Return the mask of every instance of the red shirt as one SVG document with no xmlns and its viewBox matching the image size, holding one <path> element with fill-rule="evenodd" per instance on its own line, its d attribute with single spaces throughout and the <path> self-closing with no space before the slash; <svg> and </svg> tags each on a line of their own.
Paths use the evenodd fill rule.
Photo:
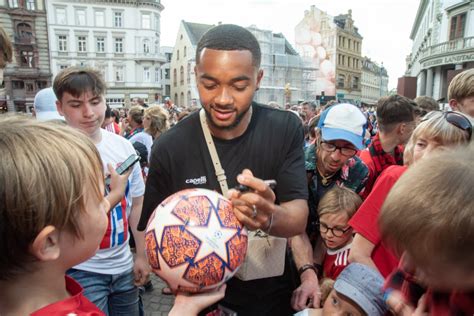
<svg viewBox="0 0 474 316">
<path fill-rule="evenodd" d="M 379 215 L 383 204 L 390 190 L 396 182 L 406 170 L 406 166 L 389 166 L 380 176 L 377 180 L 370 194 L 350 220 L 349 225 L 353 227 L 354 231 L 358 233 L 375 245 L 371 257 L 378 269 L 385 279 L 393 270 L 397 268 L 399 260 L 389 249 L 385 247 L 381 240 L 380 232 L 378 224 Z"/>
<path fill-rule="evenodd" d="M 33 316 L 64 316 L 69 314 L 73 314 L 79 316 L 104 316 L 105 314 L 86 298 L 83 294 L 83 290 L 79 283 L 78 284 L 75 280 L 68 276 L 65 276 L 66 289 L 71 296 L 64 300 L 53 303 L 42 308 L 36 311 L 31 314 Z"/>
<path fill-rule="evenodd" d="M 328 249 L 324 259 L 323 266 L 324 277 L 331 278 L 329 279 L 335 280 L 344 269 L 349 263 L 348 258 L 351 246 L 351 242 L 349 244 L 339 249 L 335 250 L 330 250 Z"/>
</svg>

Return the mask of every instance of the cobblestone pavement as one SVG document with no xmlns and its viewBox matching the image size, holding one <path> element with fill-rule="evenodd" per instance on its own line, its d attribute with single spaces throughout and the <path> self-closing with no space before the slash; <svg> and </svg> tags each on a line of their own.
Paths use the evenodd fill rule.
<svg viewBox="0 0 474 316">
<path fill-rule="evenodd" d="M 157 275 L 152 274 L 151 278 L 154 288 L 154 290 L 150 292 L 146 292 L 142 297 L 144 307 L 145 311 L 145 316 L 162 316 L 167 315 L 172 306 L 174 302 L 174 295 L 162 295 L 161 290 L 166 286 L 164 282 L 156 276 Z"/>
</svg>

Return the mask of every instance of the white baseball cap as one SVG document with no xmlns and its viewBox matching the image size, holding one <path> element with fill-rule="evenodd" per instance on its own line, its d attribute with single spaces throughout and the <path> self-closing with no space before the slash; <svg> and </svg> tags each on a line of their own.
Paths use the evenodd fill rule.
<svg viewBox="0 0 474 316">
<path fill-rule="evenodd" d="M 64 118 L 59 114 L 57 110 L 56 103 L 57 98 L 52 88 L 46 88 L 41 90 L 35 95 L 34 102 L 34 106 L 37 120 L 44 121 L 53 120 L 57 119 L 64 120 Z"/>
</svg>

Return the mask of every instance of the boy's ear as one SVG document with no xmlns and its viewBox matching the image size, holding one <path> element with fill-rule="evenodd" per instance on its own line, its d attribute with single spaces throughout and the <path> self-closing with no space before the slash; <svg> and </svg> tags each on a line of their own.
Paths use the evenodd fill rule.
<svg viewBox="0 0 474 316">
<path fill-rule="evenodd" d="M 56 101 L 56 106 L 58 113 L 62 116 L 64 116 L 62 108 L 62 104 L 61 101 L 57 100 Z"/>
<path fill-rule="evenodd" d="M 453 99 L 450 99 L 448 103 L 449 103 L 449 105 L 453 111 L 459 110 L 458 105 L 458 104 L 457 100 Z"/>
<path fill-rule="evenodd" d="M 36 258 L 40 261 L 51 261 L 55 260 L 59 257 L 60 253 L 59 238 L 59 232 L 54 226 L 48 225 L 41 230 L 38 234 L 33 242 L 30 246 L 30 253 Z"/>
</svg>

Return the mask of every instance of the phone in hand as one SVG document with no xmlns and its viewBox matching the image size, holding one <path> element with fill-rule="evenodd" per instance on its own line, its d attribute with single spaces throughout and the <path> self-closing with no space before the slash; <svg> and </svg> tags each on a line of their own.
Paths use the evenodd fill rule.
<svg viewBox="0 0 474 316">
<path fill-rule="evenodd" d="M 233 188 L 243 193 L 251 191 L 251 190 L 248 186 L 241 184 L 239 184 Z M 277 181 L 272 179 L 270 180 L 264 180 L 265 183 L 273 190 L 275 190 L 277 182 L 275 182 Z"/>
<path fill-rule="evenodd" d="M 136 155 L 137 154 L 132 154 L 114 170 L 120 175 L 122 175 L 130 169 L 135 164 L 140 161 L 140 156 Z M 106 178 L 105 182 L 107 186 L 110 186 L 110 175 Z"/>
</svg>

